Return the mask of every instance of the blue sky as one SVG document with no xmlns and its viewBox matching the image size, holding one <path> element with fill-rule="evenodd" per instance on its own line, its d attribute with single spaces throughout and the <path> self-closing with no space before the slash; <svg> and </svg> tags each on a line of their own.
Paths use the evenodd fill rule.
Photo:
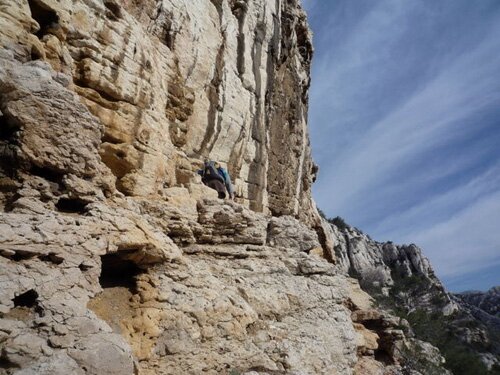
<svg viewBox="0 0 500 375">
<path fill-rule="evenodd" d="M 500 0 L 303 0 L 314 35 L 315 54 L 313 64 L 309 119 L 314 158 L 320 167 L 319 177 L 312 191 L 318 205 L 329 217 L 340 216 L 378 241 L 391 240 L 400 243 L 415 243 L 420 246 L 449 290 L 484 289 L 500 284 Z"/>
</svg>

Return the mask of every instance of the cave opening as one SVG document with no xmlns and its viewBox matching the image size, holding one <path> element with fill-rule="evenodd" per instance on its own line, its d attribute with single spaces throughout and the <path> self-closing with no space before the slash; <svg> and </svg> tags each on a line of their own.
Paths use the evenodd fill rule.
<svg viewBox="0 0 500 375">
<path fill-rule="evenodd" d="M 39 295 L 35 290 L 31 289 L 13 298 L 14 307 L 6 316 L 24 321 L 28 321 L 33 319 L 36 315 L 40 316 L 44 316 L 43 308 L 39 305 L 38 300 Z"/>
<path fill-rule="evenodd" d="M 16 125 L 13 121 L 9 121 L 9 120 L 6 115 L 2 115 L 0 111 L 0 140 L 5 141 L 10 143 L 14 141 L 16 137 L 16 133 L 20 130 L 20 127 Z"/>
<path fill-rule="evenodd" d="M 101 256 L 102 267 L 99 279 L 100 284 L 103 289 L 119 287 L 127 288 L 130 292 L 134 294 L 137 288 L 136 277 L 143 272 L 133 260 L 126 259 L 119 253 L 113 253 Z M 130 255 L 130 252 L 126 253 Z"/>
<path fill-rule="evenodd" d="M 59 23 L 59 17 L 55 11 L 51 9 L 45 4 L 41 1 L 37 0 L 27 0 L 31 11 L 31 15 L 34 20 L 37 21 L 41 28 L 34 34 L 40 39 L 47 34 L 49 29 L 56 27 Z"/>
<path fill-rule="evenodd" d="M 61 185 L 64 175 L 65 174 L 48 167 L 43 166 L 31 165 L 30 172 L 31 174 L 42 178 L 46 180 L 54 183 L 58 185 Z"/>
<path fill-rule="evenodd" d="M 76 198 L 60 198 L 56 204 L 56 208 L 57 208 L 59 212 L 68 213 L 73 213 L 82 214 L 86 212 L 86 207 L 88 203 Z"/>
<path fill-rule="evenodd" d="M 28 290 L 28 291 L 17 296 L 13 299 L 14 305 L 16 307 L 22 307 L 33 308 L 37 306 L 38 293 L 35 290 L 32 289 Z"/>
</svg>

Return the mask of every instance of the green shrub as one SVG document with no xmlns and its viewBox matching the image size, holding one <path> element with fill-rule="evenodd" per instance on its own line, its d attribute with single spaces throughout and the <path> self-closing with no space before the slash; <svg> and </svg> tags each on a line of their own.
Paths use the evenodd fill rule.
<svg viewBox="0 0 500 375">
<path fill-rule="evenodd" d="M 337 227 L 342 230 L 348 229 L 350 227 L 344 220 L 344 219 L 339 216 L 336 217 L 332 219 L 328 219 L 329 222 Z"/>
</svg>

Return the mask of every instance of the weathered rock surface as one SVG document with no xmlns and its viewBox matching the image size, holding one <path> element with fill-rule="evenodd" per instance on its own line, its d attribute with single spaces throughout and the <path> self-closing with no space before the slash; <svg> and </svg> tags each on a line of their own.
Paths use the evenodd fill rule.
<svg viewBox="0 0 500 375">
<path fill-rule="evenodd" d="M 0 345 L 0 374 L 9 374 L 329 374 L 401 374 L 410 369 L 405 350 L 426 352 L 439 368 L 442 359 L 434 347 L 414 339 L 406 321 L 377 308 L 374 300 L 342 272 L 355 270 L 365 281 L 372 273 L 385 291 L 398 282 L 391 271 L 396 264 L 403 277 L 423 274 L 437 291 L 443 289 L 418 249 L 384 246 L 374 249 L 366 237 L 340 235 L 320 218 L 309 193 L 318 169 L 311 160 L 306 120 L 311 56 L 311 36 L 304 13 L 297 0 L 142 0 L 0 0 Z M 226 164 L 236 185 L 237 202 L 217 200 L 215 191 L 202 185 L 196 171 L 206 157 Z M 479 330 L 470 339 L 478 340 Z"/>
<path fill-rule="evenodd" d="M 355 334 L 348 309 L 344 305 L 350 293 L 343 286 L 348 284 L 342 276 L 336 275 L 335 267 L 315 255 L 307 255 L 299 242 L 280 247 L 268 245 L 279 241 L 295 222 L 295 234 L 303 236 L 312 235 L 296 220 L 289 218 L 281 229 L 277 226 L 267 236 L 256 238 L 253 229 L 261 225 L 265 235 L 268 219 L 232 203 L 222 204 L 218 201 L 203 200 L 198 202 L 198 220 L 191 223 L 202 242 L 180 248 L 152 225 L 157 218 L 139 215 L 141 201 L 133 198 L 117 199 L 104 204 L 96 203 L 87 206 L 85 215 L 72 215 L 46 210 L 42 213 L 15 210 L 0 217 L 0 272 L 3 286 L 0 297 L 2 344 L 2 360 L 7 369 L 21 369 L 26 372 L 72 371 L 93 374 L 131 374 L 135 365 L 143 373 L 187 373 L 240 371 L 321 373 L 327 370 L 349 374 L 356 361 Z M 238 244 L 224 234 L 213 234 L 213 243 L 203 243 L 218 222 L 219 232 L 235 230 L 232 224 L 244 219 L 251 229 L 238 235 Z"/>
<path fill-rule="evenodd" d="M 435 274 L 428 260 L 416 245 L 396 245 L 390 242 L 380 244 L 358 230 L 347 225 L 337 226 L 332 224 L 334 236 L 336 240 L 335 253 L 339 268 L 345 273 L 357 278 L 363 289 L 375 297 L 379 311 L 371 311 L 368 317 L 380 321 L 376 314 L 383 316 L 385 311 L 390 311 L 405 319 L 405 338 L 412 338 L 404 346 L 397 347 L 398 353 L 391 353 L 394 358 L 400 357 L 402 363 L 413 370 L 417 369 L 423 373 L 432 374 L 441 374 L 446 372 L 445 366 L 457 373 L 493 373 L 500 362 L 500 319 L 467 302 L 467 296 L 455 296 L 447 292 Z M 476 301 L 479 306 L 483 300 L 485 307 L 493 305 L 485 301 L 494 301 L 495 288 L 486 297 L 470 293 L 471 302 Z M 364 334 L 367 349 L 371 345 L 370 336 L 358 327 L 357 331 Z M 359 366 L 377 371 L 370 362 L 361 362 Z M 430 344 L 419 340 L 429 341 L 440 348 L 441 352 Z M 388 342 L 397 343 L 398 337 L 392 337 Z M 360 317 L 354 316 L 353 321 L 360 321 Z M 447 364 L 441 354 L 448 358 Z M 401 322 L 393 325 L 401 327 Z"/>
<path fill-rule="evenodd" d="M 0 374 L 72 374 L 327 373 L 350 374 L 358 357 L 345 280 L 332 264 L 333 238 L 317 214 L 309 192 L 317 169 L 311 161 L 306 121 L 311 45 L 305 14 L 296 1 L 144 1 L 103 1 L 1 0 L 0 5 L 0 206 Z M 203 186 L 196 171 L 205 157 L 226 163 L 237 188 L 237 203 L 219 201 L 214 191 Z"/>
<path fill-rule="evenodd" d="M 0 20 L 0 46 L 14 54 L 10 61 L 20 68 L 24 85 L 35 85 L 32 99 L 3 104 L 10 123 L 18 116 L 34 121 L 45 112 L 42 104 L 53 108 L 52 118 L 47 111 L 42 127 L 23 130 L 25 153 L 40 164 L 52 163 L 51 167 L 69 172 L 73 168 L 103 177 L 110 173 L 96 170 L 94 161 L 81 159 L 97 151 L 116 178 L 116 188 L 127 195 L 148 196 L 166 187 L 185 185 L 196 180 L 195 167 L 206 157 L 226 163 L 234 180 L 240 202 L 256 211 L 298 216 L 311 221 L 314 215 L 310 194 L 310 189 L 316 169 L 311 160 L 306 122 L 310 64 L 312 47 L 305 15 L 296 1 L 180 1 L 114 1 L 2 0 L 2 14 Z M 52 87 L 58 83 L 68 87 L 79 95 L 81 101 L 97 119 L 81 111 L 82 104 L 69 107 L 80 114 L 65 113 L 67 100 L 76 100 L 73 95 L 60 100 Z M 35 155 L 29 152 L 30 142 L 42 141 L 55 154 Z M 19 65 L 30 60 L 45 61 L 52 66 L 53 72 Z M 74 166 L 64 166 L 59 154 L 72 148 Z M 73 134 L 66 126 L 82 127 L 77 137 L 68 140 L 64 135 Z M 49 127 L 53 136 L 38 136 Z M 57 83 L 40 79 L 52 75 Z M 10 87 L 3 86 L 2 92 L 11 92 Z M 71 148 L 76 141 L 81 147 Z M 86 147 L 94 148 L 86 154 Z"/>
<path fill-rule="evenodd" d="M 500 317 L 500 287 L 497 286 L 490 289 L 486 292 L 475 291 L 471 291 L 460 293 L 454 294 L 463 301 L 480 309 L 484 311 L 493 316 Z"/>
</svg>

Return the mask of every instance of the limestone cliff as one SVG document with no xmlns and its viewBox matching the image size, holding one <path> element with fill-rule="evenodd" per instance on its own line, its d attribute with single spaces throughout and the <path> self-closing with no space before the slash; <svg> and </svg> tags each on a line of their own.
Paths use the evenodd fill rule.
<svg viewBox="0 0 500 375">
<path fill-rule="evenodd" d="M 438 347 L 446 359 L 446 363 L 431 365 L 415 350 L 408 352 L 401 351 L 401 355 L 413 363 L 412 367 L 428 374 L 440 374 L 445 371 L 442 367 L 452 370 L 455 375 L 464 374 L 498 374 L 500 369 L 500 320 L 494 313 L 498 307 L 495 288 L 485 295 L 473 293 L 455 296 L 447 292 L 435 274 L 429 261 L 416 245 L 396 245 L 391 242 L 382 243 L 374 241 L 369 236 L 337 219 L 331 220 L 336 245 L 335 251 L 339 265 L 343 272 L 358 279 L 363 289 L 376 298 L 378 307 L 400 317 L 409 322 L 405 330 L 405 334 L 431 343 Z M 479 307 L 473 306 L 475 301 Z"/>
<path fill-rule="evenodd" d="M 500 318 L 500 287 L 498 286 L 492 288 L 486 292 L 474 291 L 469 291 L 461 293 L 455 295 L 464 302 L 471 305 L 476 307 L 484 311 L 489 314 Z"/>
<path fill-rule="evenodd" d="M 49 62 L 53 76 L 59 75 L 59 84 L 78 94 L 78 99 L 95 118 L 86 114 L 96 133 L 94 148 L 116 180 L 114 187 L 127 196 L 149 196 L 161 193 L 164 188 L 190 184 L 195 180 L 193 171 L 205 157 L 226 163 L 234 180 L 240 202 L 258 212 L 311 217 L 310 187 L 314 176 L 306 124 L 310 65 L 312 50 L 310 35 L 304 13 L 296 1 L 188 0 L 137 1 L 95 0 L 75 1 L 37 0 L 2 0 L 2 23 L 0 43 L 9 53 L 3 57 L 20 64 L 38 60 L 38 70 L 47 70 L 40 61 Z M 27 155 L 39 167 L 62 173 L 68 170 L 49 158 Z M 51 146 L 57 146 L 60 134 L 53 132 L 44 136 Z M 5 117 L 13 124 L 17 115 L 7 109 L 8 103 L 4 98 Z M 38 126 L 49 128 L 46 120 L 38 122 Z M 73 122 L 64 113 L 57 113 L 66 121 Z"/>
<path fill-rule="evenodd" d="M 0 281 L 0 374 L 182 374 L 351 373 L 367 343 L 357 331 L 363 330 L 371 348 L 379 346 L 367 328 L 353 326 L 352 315 L 370 304 L 362 291 L 340 274 L 333 264 L 332 233 L 319 218 L 309 192 L 317 170 L 311 159 L 306 123 L 311 43 L 305 15 L 297 1 L 183 0 L 138 1 L 92 0 L 0 0 Z M 206 157 L 226 163 L 237 188 L 237 202 L 217 200 L 215 192 L 202 185 L 196 171 Z M 371 364 L 383 370 L 385 365 L 373 359 Z"/>
<path fill-rule="evenodd" d="M 309 193 L 318 169 L 311 160 L 306 118 L 312 45 L 305 14 L 296 0 L 0 0 L 0 361 L 0 374 L 247 374 L 418 374 L 418 368 L 405 353 L 423 353 L 430 367 L 441 368 L 442 357 L 436 348 L 411 336 L 407 320 L 379 309 L 376 303 L 346 271 L 355 267 L 361 275 L 370 262 L 340 250 L 348 241 L 320 218 Z M 196 172 L 206 157 L 226 164 L 237 188 L 237 202 L 217 200 L 214 191 L 204 186 Z M 428 276 L 434 289 L 443 289 L 430 273 L 430 266 L 410 250 L 391 248 L 391 259 Z M 370 253 L 385 278 L 380 285 L 390 286 L 388 268 Z"/>
</svg>

